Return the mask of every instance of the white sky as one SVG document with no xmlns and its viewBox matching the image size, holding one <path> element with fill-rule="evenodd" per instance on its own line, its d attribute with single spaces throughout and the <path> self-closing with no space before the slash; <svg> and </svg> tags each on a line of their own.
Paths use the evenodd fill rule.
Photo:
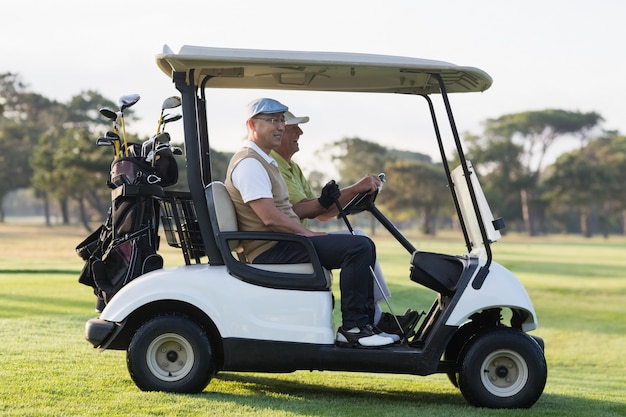
<svg viewBox="0 0 626 417">
<path fill-rule="evenodd" d="M 605 118 L 604 128 L 626 132 L 622 100 L 626 95 L 624 33 L 626 2 L 615 0 L 430 0 L 334 0 L 259 2 L 249 0 L 221 1 L 108 0 L 95 2 L 86 0 L 22 0 L 3 3 L 0 30 L 0 72 L 18 72 L 33 91 L 63 102 L 83 90 L 92 89 L 113 100 L 124 94 L 137 93 L 142 97 L 133 109 L 142 120 L 127 124 L 127 130 L 146 135 L 154 134 L 162 100 L 178 93 L 169 79 L 156 66 L 154 57 L 166 43 L 176 52 L 184 44 L 219 47 L 354 52 L 427 58 L 482 68 L 494 78 L 494 85 L 484 93 L 456 95 L 451 100 L 459 132 L 482 133 L 482 121 L 509 113 L 550 108 L 587 112 L 596 111 Z M 303 96 L 290 92 L 215 91 L 209 110 L 211 146 L 221 151 L 237 150 L 245 133 L 242 117 L 247 103 L 261 94 L 271 96 L 287 104 L 296 115 L 309 115 L 312 121 L 302 127 L 305 132 L 301 142 L 301 152 L 294 157 L 309 169 L 314 168 L 312 153 L 324 143 L 354 136 L 381 142 L 386 146 L 429 153 L 437 159 L 429 118 L 422 102 L 409 97 L 394 98 L 403 107 L 389 111 L 388 102 L 379 96 L 354 95 L 346 97 L 325 93 Z M 182 121 L 169 128 L 174 140 L 182 135 Z"/>
</svg>

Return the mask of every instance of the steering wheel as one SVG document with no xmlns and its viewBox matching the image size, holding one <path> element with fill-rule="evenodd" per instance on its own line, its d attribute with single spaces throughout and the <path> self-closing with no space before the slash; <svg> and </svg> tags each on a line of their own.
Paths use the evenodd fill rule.
<svg viewBox="0 0 626 417">
<path fill-rule="evenodd" d="M 354 214 L 359 213 L 365 210 L 369 210 L 375 201 L 378 194 L 382 189 L 383 184 L 386 182 L 385 178 L 385 174 L 381 172 L 378 176 L 381 181 L 378 188 L 374 192 L 370 193 L 366 192 L 361 192 L 354 196 L 345 206 L 342 211 L 346 214 Z M 337 217 L 341 217 L 341 213 L 340 215 Z"/>
<path fill-rule="evenodd" d="M 344 214 L 356 214 L 368 209 L 373 204 L 377 197 L 379 191 L 378 189 L 373 192 L 368 194 L 367 192 L 361 192 L 356 195 L 349 201 L 343 209 Z"/>
</svg>

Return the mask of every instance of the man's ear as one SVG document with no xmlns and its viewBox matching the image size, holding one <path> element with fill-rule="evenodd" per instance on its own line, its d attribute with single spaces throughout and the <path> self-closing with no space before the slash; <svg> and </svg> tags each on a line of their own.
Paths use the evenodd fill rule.
<svg viewBox="0 0 626 417">
<path fill-rule="evenodd" d="M 256 128 L 254 120 L 251 118 L 247 120 L 246 124 L 248 129 L 253 130 L 251 131 L 256 131 Z"/>
</svg>

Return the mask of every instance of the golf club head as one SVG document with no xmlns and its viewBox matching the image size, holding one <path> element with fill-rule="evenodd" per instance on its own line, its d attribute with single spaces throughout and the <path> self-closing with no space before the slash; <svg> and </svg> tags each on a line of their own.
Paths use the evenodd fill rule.
<svg viewBox="0 0 626 417">
<path fill-rule="evenodd" d="M 163 117 L 162 124 L 164 125 L 168 123 L 176 121 L 182 118 L 182 114 L 168 114 Z"/>
<path fill-rule="evenodd" d="M 163 144 L 167 144 L 170 142 L 171 138 L 169 133 L 167 132 L 162 132 L 155 136 L 155 139 L 156 143 Z"/>
<path fill-rule="evenodd" d="M 99 136 L 101 137 L 97 138 L 96 143 L 97 146 L 113 146 L 114 144 L 114 140 L 105 136 Z"/>
<path fill-rule="evenodd" d="M 158 152 L 167 149 L 171 149 L 171 147 L 169 143 L 161 143 L 156 146 L 155 151 Z"/>
<path fill-rule="evenodd" d="M 141 156 L 145 158 L 146 157 L 148 156 L 149 149 L 151 149 L 153 148 L 153 144 L 155 140 L 155 136 L 152 136 L 151 138 L 145 141 L 142 145 L 141 152 Z"/>
<path fill-rule="evenodd" d="M 182 102 L 181 97 L 177 96 L 172 96 L 165 99 L 162 104 L 162 110 L 175 108 L 181 106 Z"/>
<path fill-rule="evenodd" d="M 165 127 L 168 123 L 176 121 L 182 118 L 182 114 L 166 114 L 162 119 L 160 124 L 161 126 L 161 132 L 165 132 Z"/>
<path fill-rule="evenodd" d="M 139 94 L 132 94 L 128 95 L 125 95 L 121 97 L 120 97 L 119 101 L 120 109 L 122 112 L 126 109 L 132 106 L 138 102 L 140 98 Z"/>
<path fill-rule="evenodd" d="M 120 135 L 112 131 L 107 131 L 105 135 L 106 138 L 112 140 L 120 140 Z"/>
<path fill-rule="evenodd" d="M 109 108 L 104 107 L 99 110 L 100 114 L 104 116 L 106 118 L 112 121 L 116 121 L 118 116 L 117 112 Z"/>
</svg>

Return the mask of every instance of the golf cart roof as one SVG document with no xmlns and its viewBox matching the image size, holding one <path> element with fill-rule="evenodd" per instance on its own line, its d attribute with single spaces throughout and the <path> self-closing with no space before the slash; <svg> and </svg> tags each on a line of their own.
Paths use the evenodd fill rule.
<svg viewBox="0 0 626 417">
<path fill-rule="evenodd" d="M 229 88 L 356 92 L 371 92 L 417 94 L 427 94 L 440 93 L 439 85 L 433 75 L 438 74 L 443 79 L 447 93 L 470 92 L 480 92 L 490 88 L 493 79 L 485 72 L 477 68 L 457 65 L 442 61 L 394 56 L 350 53 L 266 50 L 260 50 L 183 46 L 176 54 L 165 44 L 162 53 L 156 56 L 157 64 L 171 78 L 174 72 L 184 72 L 189 78 L 193 73 L 193 83 L 199 87 L 208 76 L 205 88 Z"/>
</svg>

